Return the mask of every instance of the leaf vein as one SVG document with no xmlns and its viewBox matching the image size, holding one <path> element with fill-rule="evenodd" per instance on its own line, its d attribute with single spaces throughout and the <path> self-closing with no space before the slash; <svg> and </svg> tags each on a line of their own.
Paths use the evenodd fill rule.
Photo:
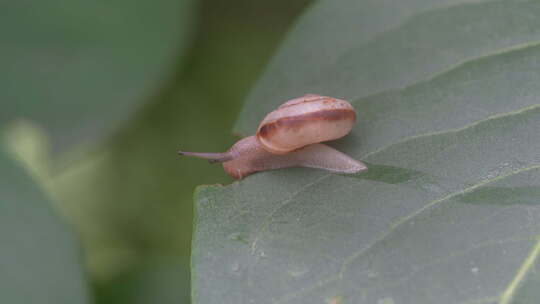
<svg viewBox="0 0 540 304">
<path fill-rule="evenodd" d="M 255 232 L 253 240 L 251 246 L 251 254 L 255 254 L 257 243 L 258 243 L 260 234 L 266 229 L 271 222 L 271 218 L 282 208 L 290 203 L 294 197 L 310 187 L 316 185 L 323 180 L 332 175 L 330 174 L 325 174 L 313 181 L 304 185 L 299 189 L 291 194 L 288 198 L 280 202 L 276 208 L 275 208 L 263 219 L 259 229 Z"/>
<path fill-rule="evenodd" d="M 344 260 L 337 275 L 330 277 L 326 280 L 302 289 L 300 291 L 289 294 L 274 302 L 276 304 L 285 303 L 300 295 L 305 294 L 317 288 L 323 287 L 333 282 L 342 280 L 346 270 L 346 267 L 387 237 L 397 228 L 420 214 L 426 210 L 436 205 L 459 195 L 473 191 L 478 188 L 493 182 L 495 182 L 514 175 L 536 169 L 540 169 L 540 164 L 529 167 L 523 168 L 489 179 L 483 180 L 461 191 L 444 196 L 427 204 L 423 207 L 397 221 L 393 224 L 375 240 L 369 245 L 352 255 L 344 259 Z M 534 258 L 537 258 L 540 253 L 540 240 L 533 250 Z M 500 240 L 498 243 L 502 243 L 508 241 L 520 241 L 521 239 Z M 500 304 L 509 304 L 500 302 Z M 493 298 L 485 298 L 490 300 Z M 485 302 L 477 302 L 480 304 Z M 498 299 L 499 297 L 494 298 L 492 299 Z M 524 241 L 528 239 L 522 239 Z M 530 269 L 531 265 L 528 266 Z"/>
<path fill-rule="evenodd" d="M 486 60 L 490 58 L 510 54 L 514 52 L 522 51 L 531 48 L 540 47 L 540 41 L 532 41 L 534 42 L 521 43 L 498 49 L 497 50 L 463 60 L 445 68 L 440 71 L 435 73 L 424 79 L 421 79 L 413 83 L 400 87 L 393 87 L 371 93 L 367 95 L 361 95 L 350 98 L 352 100 L 352 104 L 361 104 L 363 100 L 388 93 L 406 90 L 416 86 L 432 82 L 438 78 L 468 65 L 473 64 L 479 61 Z"/>
<path fill-rule="evenodd" d="M 394 223 L 376 239 L 372 243 L 346 258 L 343 263 L 338 275 L 341 279 L 346 271 L 346 267 L 362 256 L 372 248 L 393 233 L 396 229 L 434 206 L 439 204 L 459 195 L 473 191 L 478 188 L 514 175 L 531 170 L 540 169 L 540 164 L 523 168 L 492 178 L 483 180 L 471 186 L 459 191 L 452 193 L 428 203 L 422 207 L 406 216 L 403 217 Z M 539 242 L 537 255 L 540 254 L 540 244 Z"/>
<path fill-rule="evenodd" d="M 485 247 L 498 246 L 510 243 L 530 241 L 534 241 L 538 240 L 538 236 L 533 237 L 517 238 L 512 238 L 494 241 L 492 240 L 480 243 L 463 250 L 452 252 L 447 255 L 442 257 L 436 258 L 430 261 L 417 266 L 413 266 L 414 269 L 408 274 L 399 278 L 395 279 L 395 282 L 387 284 L 381 287 L 386 288 L 397 286 L 408 280 L 426 268 L 440 264 L 442 264 L 454 258 L 463 256 L 477 250 L 487 248 Z M 366 289 L 367 292 L 375 287 Z"/>
<path fill-rule="evenodd" d="M 515 293 L 520 285 L 526 277 L 526 276 L 533 266 L 537 259 L 540 255 L 540 239 L 535 245 L 531 251 L 529 255 L 525 260 L 508 286 L 502 294 L 499 304 L 509 304 L 514 297 Z"/>
<path fill-rule="evenodd" d="M 526 107 L 520 108 L 516 110 L 502 113 L 495 114 L 487 117 L 483 119 L 477 120 L 461 127 L 457 128 L 447 129 L 439 131 L 420 134 L 405 137 L 395 142 L 382 147 L 375 150 L 364 155 L 362 159 L 366 159 L 371 156 L 375 155 L 395 145 L 402 144 L 409 141 L 420 138 L 443 135 L 453 133 L 457 133 L 477 126 L 481 124 L 492 120 L 501 119 L 507 118 L 525 113 L 540 108 L 540 104 L 534 104 Z"/>
</svg>

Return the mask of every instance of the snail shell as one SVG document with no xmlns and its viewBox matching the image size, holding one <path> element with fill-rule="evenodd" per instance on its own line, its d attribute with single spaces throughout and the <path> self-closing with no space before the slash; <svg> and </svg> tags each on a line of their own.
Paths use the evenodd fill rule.
<svg viewBox="0 0 540 304">
<path fill-rule="evenodd" d="M 350 103 L 344 100 L 323 96 L 310 94 L 302 97 L 293 99 L 285 103 L 275 110 L 271 112 L 263 119 L 258 128 L 256 136 L 263 148 L 269 152 L 276 154 L 285 154 L 305 146 L 312 144 L 341 138 L 350 132 L 356 120 L 356 115 L 354 109 Z"/>
</svg>

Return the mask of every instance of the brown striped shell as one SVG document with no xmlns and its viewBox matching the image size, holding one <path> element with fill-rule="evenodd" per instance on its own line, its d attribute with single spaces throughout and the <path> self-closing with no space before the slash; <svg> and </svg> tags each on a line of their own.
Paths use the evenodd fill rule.
<svg viewBox="0 0 540 304">
<path fill-rule="evenodd" d="M 341 138 L 350 132 L 356 120 L 356 114 L 354 109 L 351 104 L 347 101 L 330 97 L 310 94 L 290 100 L 283 104 L 277 109 L 267 115 L 260 124 L 257 131 L 256 136 L 263 148 L 269 152 L 276 154 L 285 154 L 305 146 L 312 144 Z"/>
</svg>

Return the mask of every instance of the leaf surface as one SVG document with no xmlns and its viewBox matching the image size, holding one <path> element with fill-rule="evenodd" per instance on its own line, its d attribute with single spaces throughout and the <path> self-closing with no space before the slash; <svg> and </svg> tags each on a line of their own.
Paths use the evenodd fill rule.
<svg viewBox="0 0 540 304">
<path fill-rule="evenodd" d="M 8 1 L 0 5 L 0 65 L 3 71 L 0 77 L 0 98 L 2 105 L 0 125 L 16 119 L 29 119 L 42 126 L 51 134 L 55 147 L 66 148 L 84 139 L 88 141 L 99 139 L 124 121 L 145 101 L 149 100 L 172 74 L 188 37 L 193 1 L 188 0 L 130 1 L 71 1 L 67 0 L 35 1 Z"/>
<path fill-rule="evenodd" d="M 81 266 L 82 256 L 74 235 L 52 210 L 48 200 L 23 169 L 14 162 L 1 145 L 0 148 L 0 240 L 1 244 L 0 257 L 0 297 L 3 303 L 18 304 L 81 304 L 90 303 L 88 289 L 84 271 Z"/>
<path fill-rule="evenodd" d="M 261 117 L 286 99 L 309 92 L 348 98 L 359 112 L 359 121 L 350 135 L 331 145 L 369 164 L 369 172 L 351 176 L 330 174 L 310 169 L 290 169 L 260 173 L 226 187 L 200 187 L 196 194 L 196 222 L 192 257 L 194 298 L 197 303 L 507 303 L 529 303 L 540 296 L 532 286 L 537 282 L 534 267 L 540 254 L 540 102 L 540 47 L 537 42 L 540 37 L 540 3 L 533 1 L 408 1 L 319 1 L 300 20 L 252 93 L 237 125 L 237 131 L 250 135 Z"/>
</svg>

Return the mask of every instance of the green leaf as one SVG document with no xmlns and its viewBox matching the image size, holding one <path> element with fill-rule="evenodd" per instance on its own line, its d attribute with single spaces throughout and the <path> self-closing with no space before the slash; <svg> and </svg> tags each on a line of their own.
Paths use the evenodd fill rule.
<svg viewBox="0 0 540 304">
<path fill-rule="evenodd" d="M 3 102 L 0 118 L 0 125 L 15 119 L 29 119 L 44 127 L 51 133 L 55 147 L 64 147 L 86 140 L 102 139 L 104 134 L 120 124 L 145 101 L 156 94 L 156 90 L 172 75 L 181 53 L 186 45 L 194 0 L 126 1 L 85 1 L 53 0 L 36 2 L 18 1 L 0 4 L 0 64 L 3 72 L 0 76 L 0 98 Z"/>
<path fill-rule="evenodd" d="M 540 7 L 536 1 L 481 1 L 443 0 L 439 1 L 423 0 L 388 1 L 382 5 L 380 0 L 350 0 L 336 1 L 326 0 L 316 2 L 312 9 L 301 18 L 251 94 L 236 126 L 236 131 L 245 135 L 252 134 L 263 116 L 285 100 L 302 95 L 308 92 L 352 99 L 356 99 L 388 90 L 408 86 L 442 73 L 470 60 L 500 53 L 518 47 L 534 44 L 540 41 Z"/>
<path fill-rule="evenodd" d="M 82 304 L 90 302 L 86 279 L 81 264 L 82 256 L 74 235 L 66 226 L 52 211 L 47 199 L 21 167 L 16 164 L 0 145 L 0 240 L 2 244 L 0 252 L 0 302 L 14 304 Z"/>
<path fill-rule="evenodd" d="M 226 187 L 201 187 L 196 193 L 196 221 L 192 256 L 193 296 L 195 303 L 441 303 L 534 303 L 540 296 L 533 286 L 538 279 L 534 270 L 540 253 L 540 123 L 540 23 L 540 3 L 533 1 L 406 1 L 319 1 L 299 22 L 252 93 L 236 128 L 244 134 L 252 134 L 260 117 L 286 99 L 309 92 L 349 98 L 361 117 L 350 135 L 331 145 L 369 164 L 369 172 L 351 176 L 331 174 L 311 169 L 292 169 L 263 172 Z"/>
</svg>

